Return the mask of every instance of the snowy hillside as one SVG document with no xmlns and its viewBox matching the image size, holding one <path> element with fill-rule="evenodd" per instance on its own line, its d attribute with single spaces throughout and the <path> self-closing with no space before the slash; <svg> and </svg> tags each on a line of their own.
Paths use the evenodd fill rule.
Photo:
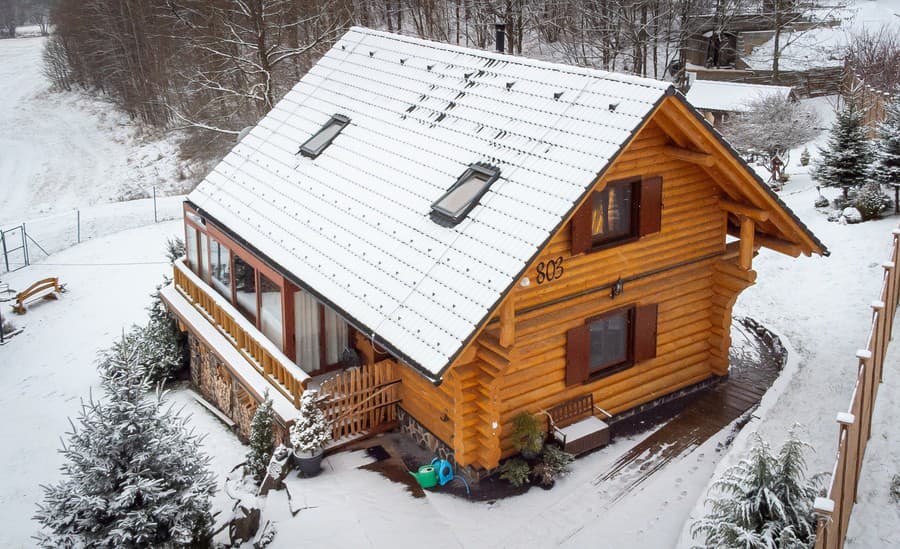
<svg viewBox="0 0 900 549">
<path fill-rule="evenodd" d="M 49 91 L 49 83 L 41 73 L 41 55 L 44 38 L 34 37 L 0 41 L 0 143 L 0 225 L 7 225 L 79 207 L 151 196 L 155 185 L 160 195 L 183 194 L 193 185 L 198 174 L 191 173 L 189 165 L 178 160 L 177 139 L 173 136 L 158 138 L 142 136 L 133 122 L 105 102 L 78 91 L 59 93 Z"/>
</svg>

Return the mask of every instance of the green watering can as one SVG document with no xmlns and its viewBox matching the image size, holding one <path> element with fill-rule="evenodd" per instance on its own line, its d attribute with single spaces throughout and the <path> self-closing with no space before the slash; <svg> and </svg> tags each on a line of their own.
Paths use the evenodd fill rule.
<svg viewBox="0 0 900 549">
<path fill-rule="evenodd" d="M 418 468 L 418 472 L 409 472 L 417 481 L 422 488 L 431 488 L 435 487 L 438 481 L 436 471 L 432 465 L 423 465 Z"/>
</svg>

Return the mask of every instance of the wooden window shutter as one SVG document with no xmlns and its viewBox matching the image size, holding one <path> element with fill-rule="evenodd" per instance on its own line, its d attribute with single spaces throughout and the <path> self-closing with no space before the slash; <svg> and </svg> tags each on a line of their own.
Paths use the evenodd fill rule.
<svg viewBox="0 0 900 549">
<path fill-rule="evenodd" d="M 634 315 L 634 362 L 636 363 L 656 357 L 657 335 L 657 324 L 658 308 L 657 304 L 649 304 L 636 307 Z"/>
<path fill-rule="evenodd" d="M 590 343 L 590 326 L 585 324 L 568 330 L 567 335 L 567 352 L 566 385 L 569 386 L 583 383 L 589 377 Z"/>
<path fill-rule="evenodd" d="M 662 193 L 662 177 L 658 176 L 643 178 L 640 184 L 639 211 L 639 235 L 642 236 L 658 232 L 661 228 Z"/>
<path fill-rule="evenodd" d="M 576 211 L 571 220 L 571 251 L 572 255 L 584 253 L 590 250 L 592 246 L 592 229 L 591 231 L 593 194 L 590 194 L 584 204 Z"/>
</svg>

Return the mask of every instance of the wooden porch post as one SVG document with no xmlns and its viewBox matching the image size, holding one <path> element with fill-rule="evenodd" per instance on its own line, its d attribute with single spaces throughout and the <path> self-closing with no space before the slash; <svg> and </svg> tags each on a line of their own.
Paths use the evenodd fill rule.
<svg viewBox="0 0 900 549">
<path fill-rule="evenodd" d="M 755 221 L 747 216 L 740 216 L 740 249 L 738 265 L 743 270 L 750 270 L 752 266 L 752 261 L 754 250 Z"/>
<path fill-rule="evenodd" d="M 501 306 L 500 313 L 500 328 L 499 341 L 502 346 L 508 348 L 514 344 L 515 340 L 515 293 L 513 290 L 507 297 L 505 303 Z"/>
</svg>

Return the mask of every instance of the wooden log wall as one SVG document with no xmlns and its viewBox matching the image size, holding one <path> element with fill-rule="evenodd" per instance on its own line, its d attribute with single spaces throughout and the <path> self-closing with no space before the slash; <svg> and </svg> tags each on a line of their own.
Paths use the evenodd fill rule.
<svg viewBox="0 0 900 549">
<path fill-rule="evenodd" d="M 732 305 L 741 291 L 756 280 L 750 267 L 754 247 L 751 236 L 743 246 L 726 245 L 729 213 L 722 207 L 737 200 L 734 188 L 727 191 L 714 180 L 729 169 L 715 164 L 714 157 L 690 144 L 690 128 L 674 127 L 671 115 L 649 120 L 596 186 L 599 191 L 607 182 L 632 177 L 663 177 L 660 231 L 626 243 L 585 254 L 573 254 L 570 223 L 563 224 L 513 288 L 482 332 L 446 374 L 439 388 L 408 367 L 401 368 L 403 408 L 451 448 L 459 465 L 487 469 L 496 468 L 501 458 L 515 453 L 510 441 L 512 418 L 520 412 L 538 413 L 572 398 L 592 394 L 596 404 L 615 415 L 711 377 L 727 373 Z M 567 331 L 584 323 L 586 319 L 618 308 L 653 304 L 658 307 L 656 356 L 617 373 L 579 385 L 566 386 Z M 613 298 L 610 288 L 621 280 L 622 292 Z M 747 212 L 757 212 L 754 208 L 740 206 Z"/>
<path fill-rule="evenodd" d="M 651 121 L 639 134 L 598 185 L 598 190 L 608 181 L 637 176 L 663 176 L 663 200 L 661 231 L 632 242 L 593 253 L 572 255 L 570 227 L 564 226 L 526 272 L 528 286 L 517 285 L 508 298 L 515 301 L 515 341 L 507 351 L 500 343 L 500 321 L 492 322 L 478 339 L 478 363 L 466 366 L 466 373 L 481 383 L 472 402 L 484 409 L 479 416 L 470 413 L 457 430 L 464 439 L 482 443 L 494 430 L 488 421 L 499 419 L 499 448 L 478 455 L 466 454 L 477 467 L 494 468 L 501 457 L 514 453 L 510 439 L 512 418 L 522 410 L 534 413 L 591 392 L 597 405 L 617 414 L 722 372 L 721 364 L 713 360 L 729 330 L 731 305 L 741 288 L 717 269 L 726 250 L 726 215 L 718 205 L 723 192 L 701 166 L 663 153 L 672 143 L 661 127 Z M 657 357 L 607 377 L 572 387 L 566 387 L 566 331 L 584 322 L 586 318 L 621 307 L 656 303 L 658 307 Z M 539 264 L 562 263 L 563 276 L 537 284 Z M 624 278 L 624 292 L 613 299 L 608 289 L 590 291 L 613 283 Z M 485 369 L 485 364 L 494 370 L 492 377 Z"/>
</svg>

